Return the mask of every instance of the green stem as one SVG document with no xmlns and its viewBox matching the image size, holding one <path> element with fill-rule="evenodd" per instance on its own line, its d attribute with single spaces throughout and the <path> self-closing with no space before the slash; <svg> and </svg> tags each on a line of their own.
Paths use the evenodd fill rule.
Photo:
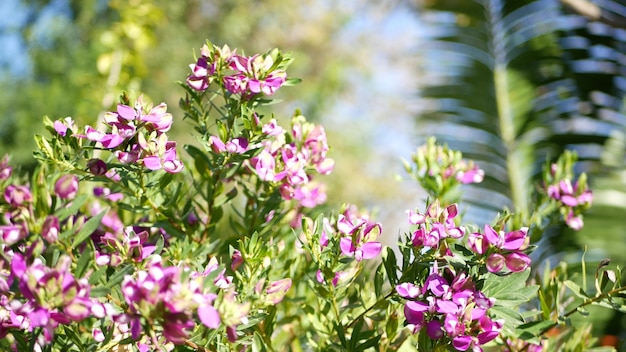
<svg viewBox="0 0 626 352">
<path fill-rule="evenodd" d="M 577 312 L 579 308 L 587 306 L 600 301 L 621 292 L 626 291 L 626 285 L 621 287 L 617 288 L 605 293 L 600 294 L 595 297 L 586 300 L 579 305 L 569 311 L 562 316 L 564 317 L 568 317 Z M 552 328 L 558 324 L 555 322 L 551 325 L 546 327 L 539 332 L 538 335 L 542 335 Z"/>
<path fill-rule="evenodd" d="M 385 301 L 391 297 L 392 297 L 395 291 L 393 290 L 392 290 L 382 298 L 377 301 L 369 307 L 358 316 L 351 322 L 345 327 L 349 328 L 351 327 L 355 324 L 361 319 L 370 311 L 379 304 Z"/>
<path fill-rule="evenodd" d="M 592 298 L 586 300 L 578 306 L 574 308 L 562 316 L 567 317 L 568 317 L 574 313 L 580 308 L 587 306 L 600 301 L 604 299 L 608 298 L 616 294 L 621 292 L 626 291 L 626 286 L 622 286 L 622 287 L 617 288 L 610 291 L 609 292 L 600 294 Z"/>
</svg>

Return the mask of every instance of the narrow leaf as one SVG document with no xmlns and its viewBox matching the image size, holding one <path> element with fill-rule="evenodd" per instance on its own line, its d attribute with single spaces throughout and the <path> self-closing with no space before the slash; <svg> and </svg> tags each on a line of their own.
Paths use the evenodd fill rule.
<svg viewBox="0 0 626 352">
<path fill-rule="evenodd" d="M 72 242 L 72 248 L 76 248 L 78 246 L 90 236 L 98 227 L 101 223 L 101 220 L 108 210 L 108 209 L 102 211 L 97 215 L 89 219 L 81 228 L 74 238 Z"/>
</svg>

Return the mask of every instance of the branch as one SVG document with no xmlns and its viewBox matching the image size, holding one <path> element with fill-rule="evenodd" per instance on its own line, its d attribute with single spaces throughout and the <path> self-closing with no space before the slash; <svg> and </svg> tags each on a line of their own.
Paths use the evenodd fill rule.
<svg viewBox="0 0 626 352">
<path fill-rule="evenodd" d="M 615 13 L 604 10 L 604 9 L 588 0 L 561 0 L 562 3 L 577 13 L 593 21 L 601 22 L 617 28 L 626 28 L 626 17 Z"/>
</svg>

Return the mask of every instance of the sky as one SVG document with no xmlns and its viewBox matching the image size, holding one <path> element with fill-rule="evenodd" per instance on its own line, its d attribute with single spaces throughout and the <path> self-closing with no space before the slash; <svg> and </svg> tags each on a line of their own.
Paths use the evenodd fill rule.
<svg viewBox="0 0 626 352">
<path fill-rule="evenodd" d="M 2 0 L 0 3 L 0 48 L 3 48 L 0 52 L 0 74 L 5 75 L 7 71 L 12 75 L 27 75 L 29 71 L 29 60 L 19 29 L 27 18 L 25 9 L 20 5 L 19 0 Z"/>
</svg>

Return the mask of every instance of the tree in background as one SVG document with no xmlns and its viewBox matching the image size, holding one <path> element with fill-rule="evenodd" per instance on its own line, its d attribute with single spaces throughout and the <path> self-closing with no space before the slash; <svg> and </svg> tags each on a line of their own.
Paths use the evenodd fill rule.
<svg viewBox="0 0 626 352">
<path fill-rule="evenodd" d="M 10 88 L 14 83 L 10 76 L 2 84 L 9 93 L 3 97 L 0 108 L 3 112 L 0 148 L 21 163 L 31 163 L 32 136 L 45 114 L 52 118 L 74 116 L 80 122 L 91 122 L 115 103 L 119 90 L 126 90 L 137 96 L 142 92 L 156 102 L 166 101 L 175 117 L 182 117 L 177 100 L 176 81 L 188 74 L 186 66 L 194 54 L 189 48 L 198 47 L 206 37 L 221 45 L 227 43 L 233 47 L 245 47 L 248 51 L 262 52 L 273 46 L 292 52 L 296 60 L 291 74 L 306 81 L 306 85 L 296 93 L 286 92 L 280 97 L 288 102 L 277 118 L 287 121 L 296 107 L 315 120 L 324 120 L 329 127 L 329 137 L 336 148 L 340 166 L 331 181 L 331 202 L 346 198 L 355 203 L 380 204 L 378 199 L 395 199 L 402 191 L 390 192 L 390 187 L 372 187 L 373 182 L 392 182 L 387 172 L 377 172 L 400 165 L 399 160 L 388 158 L 395 152 L 374 146 L 385 140 L 399 140 L 388 133 L 380 134 L 379 123 L 402 127 L 402 116 L 409 116 L 406 100 L 412 93 L 405 70 L 416 70 L 407 51 L 412 42 L 402 42 L 406 29 L 394 34 L 394 42 L 381 33 L 389 15 L 403 13 L 397 1 L 372 2 L 357 0 L 347 3 L 307 0 L 296 6 L 285 6 L 283 2 L 271 0 L 261 2 L 247 0 L 229 1 L 189 0 L 172 2 L 163 0 L 103 1 L 46 1 L 22 0 L 20 9 L 29 15 L 19 28 L 31 59 L 32 74 L 21 78 L 18 89 Z M 346 129 L 346 117 L 333 115 L 360 104 L 363 108 L 353 110 L 366 116 L 348 117 L 359 121 L 359 129 Z M 400 72 L 398 82 L 382 85 L 373 81 L 380 70 Z M 183 123 L 175 131 L 183 140 L 190 137 Z M 362 140 L 371 140 L 371 149 L 360 147 Z M 406 88 L 400 97 L 391 91 L 401 89 L 403 83 Z M 372 159 L 389 160 L 383 167 Z M 387 107 L 391 107 L 395 114 L 389 115 Z"/>
<path fill-rule="evenodd" d="M 624 153 L 625 149 L 626 121 L 624 117 L 625 70 L 624 47 L 625 30 L 615 27 L 626 14 L 626 8 L 614 1 L 597 2 L 600 6 L 584 1 L 564 1 L 567 5 L 550 0 L 508 2 L 499 0 L 469 1 L 446 0 L 418 3 L 416 8 L 430 25 L 431 37 L 426 42 L 423 58 L 425 78 L 421 87 L 423 112 L 417 118 L 419 129 L 425 135 L 435 134 L 442 141 L 478 161 L 486 171 L 486 181 L 472 188 L 467 201 L 479 206 L 467 216 L 489 222 L 500 206 L 507 206 L 517 212 L 528 213 L 530 186 L 540 176 L 541 164 L 546 157 L 554 157 L 566 149 L 573 149 L 582 158 L 576 169 L 589 172 L 595 194 L 593 209 L 587 218 L 584 230 L 577 232 L 563 228 L 554 228 L 542 238 L 537 255 L 577 262 L 586 248 L 586 259 L 595 261 L 610 258 L 624 266 L 624 225 L 626 186 Z M 602 323 L 594 325 L 597 334 L 603 329 L 615 335 L 620 324 L 609 324 L 606 316 L 594 311 L 593 317 Z M 596 9 L 596 20 L 579 15 L 589 6 Z"/>
</svg>

